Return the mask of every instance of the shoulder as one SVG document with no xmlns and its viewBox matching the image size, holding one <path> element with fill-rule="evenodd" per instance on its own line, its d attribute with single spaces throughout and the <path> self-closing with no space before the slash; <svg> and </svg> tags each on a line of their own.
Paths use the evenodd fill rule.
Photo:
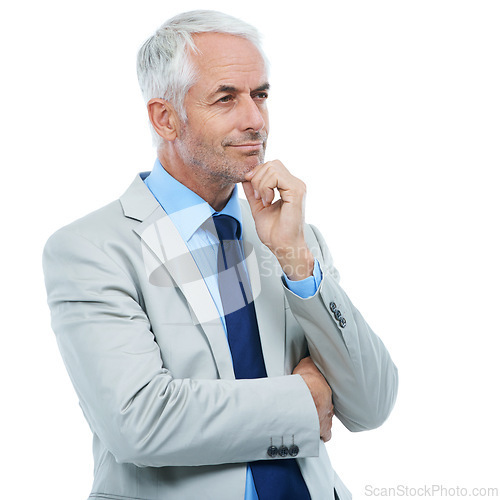
<svg viewBox="0 0 500 500">
<path fill-rule="evenodd" d="M 107 241 L 115 237 L 123 231 L 124 226 L 130 225 L 125 217 L 119 200 L 116 200 L 111 203 L 86 215 L 59 229 L 48 238 L 45 248 L 66 246 L 69 242 L 74 241 L 78 244 L 78 240 L 85 240 L 97 246 L 101 246 Z"/>
<path fill-rule="evenodd" d="M 117 242 L 123 242 L 131 239 L 136 240 L 138 236 L 133 232 L 141 222 L 159 206 L 157 201 L 147 188 L 138 174 L 130 186 L 120 198 L 80 218 L 61 228 L 50 236 L 45 246 L 45 251 L 49 248 L 61 250 L 88 243 L 102 249 L 110 248 Z"/>
</svg>

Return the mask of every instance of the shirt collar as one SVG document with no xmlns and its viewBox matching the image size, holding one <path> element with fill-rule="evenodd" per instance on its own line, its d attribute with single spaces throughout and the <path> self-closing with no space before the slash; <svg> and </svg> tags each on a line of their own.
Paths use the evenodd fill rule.
<svg viewBox="0 0 500 500">
<path fill-rule="evenodd" d="M 198 195 L 170 175 L 163 167 L 158 159 L 157 159 L 151 172 L 144 180 L 145 183 L 167 214 L 169 215 L 179 231 L 183 239 L 187 242 L 204 222 L 214 214 L 224 214 L 234 217 L 241 224 L 241 210 L 238 198 L 238 189 L 236 185 L 227 204 L 220 212 L 216 212 L 209 204 Z"/>
</svg>

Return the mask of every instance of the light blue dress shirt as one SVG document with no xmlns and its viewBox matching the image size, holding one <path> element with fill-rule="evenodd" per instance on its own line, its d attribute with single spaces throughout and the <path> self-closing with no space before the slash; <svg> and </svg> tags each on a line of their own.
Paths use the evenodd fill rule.
<svg viewBox="0 0 500 500">
<path fill-rule="evenodd" d="M 217 246 L 219 242 L 217 236 L 200 226 L 214 214 L 223 214 L 231 216 L 238 220 L 244 234 L 244 228 L 241 221 L 241 209 L 239 204 L 237 187 L 236 185 L 229 200 L 226 205 L 220 212 L 216 212 L 206 201 L 174 178 L 165 170 L 157 158 L 152 171 L 144 180 L 146 185 L 173 222 L 194 258 L 202 274 L 216 306 L 222 323 L 227 335 L 224 315 L 217 280 Z M 307 298 L 315 294 L 321 282 L 322 276 L 318 262 L 315 260 L 313 276 L 299 281 L 291 281 L 283 274 L 286 285 L 294 293 L 303 298 Z M 250 467 L 247 468 L 245 500 L 258 500 Z"/>
</svg>

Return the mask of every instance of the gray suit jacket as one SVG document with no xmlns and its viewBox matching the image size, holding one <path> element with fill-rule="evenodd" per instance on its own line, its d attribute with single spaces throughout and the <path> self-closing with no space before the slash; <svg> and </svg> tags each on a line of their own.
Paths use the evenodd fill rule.
<svg viewBox="0 0 500 500">
<path fill-rule="evenodd" d="M 394 404 L 397 388 L 397 371 L 380 339 L 375 335 L 338 284 L 338 275 L 325 242 L 314 226 L 307 226 L 307 242 L 323 271 L 323 281 L 317 293 L 307 300 L 297 297 L 283 285 L 279 263 L 258 238 L 248 205 L 242 201 L 243 237 L 247 245 L 247 266 L 250 274 L 268 379 L 235 380 L 227 340 L 212 298 L 189 251 L 169 218 L 138 176 L 121 199 L 59 230 L 49 239 L 44 252 L 44 269 L 53 329 L 64 361 L 79 398 L 81 408 L 94 434 L 95 477 L 90 498 L 110 499 L 185 500 L 239 500 L 244 498 L 246 462 L 270 458 L 266 452 L 271 443 L 300 446 L 297 460 L 313 500 L 333 499 L 334 487 L 342 500 L 351 496 L 331 467 L 323 442 L 319 438 L 319 424 L 314 402 L 302 377 L 290 374 L 301 358 L 309 353 L 332 387 L 336 416 L 353 432 L 377 427 L 387 418 Z M 334 315 L 337 309 L 345 320 L 344 328 Z"/>
</svg>

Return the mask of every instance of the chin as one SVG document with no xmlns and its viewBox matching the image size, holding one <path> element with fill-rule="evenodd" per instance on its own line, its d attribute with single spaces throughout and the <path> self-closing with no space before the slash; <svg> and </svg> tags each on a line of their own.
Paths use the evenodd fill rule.
<svg viewBox="0 0 500 500">
<path fill-rule="evenodd" d="M 252 170 L 252 168 L 247 168 L 246 170 L 239 172 L 234 171 L 230 173 L 227 177 L 227 178 L 230 182 L 231 183 L 238 183 L 243 182 L 247 179 L 245 179 L 245 174 Z"/>
<path fill-rule="evenodd" d="M 259 165 L 263 163 L 263 155 L 248 155 L 242 160 L 241 158 L 228 164 L 225 170 L 226 174 L 226 178 L 232 183 L 237 183 L 245 181 L 245 175 Z"/>
<path fill-rule="evenodd" d="M 245 175 L 256 167 L 262 163 L 258 158 L 255 158 L 255 160 L 251 162 L 248 162 L 243 168 L 239 169 L 239 173 L 235 171 L 235 176 L 239 177 L 237 178 L 239 179 L 235 182 L 244 182 L 245 180 Z"/>
</svg>

